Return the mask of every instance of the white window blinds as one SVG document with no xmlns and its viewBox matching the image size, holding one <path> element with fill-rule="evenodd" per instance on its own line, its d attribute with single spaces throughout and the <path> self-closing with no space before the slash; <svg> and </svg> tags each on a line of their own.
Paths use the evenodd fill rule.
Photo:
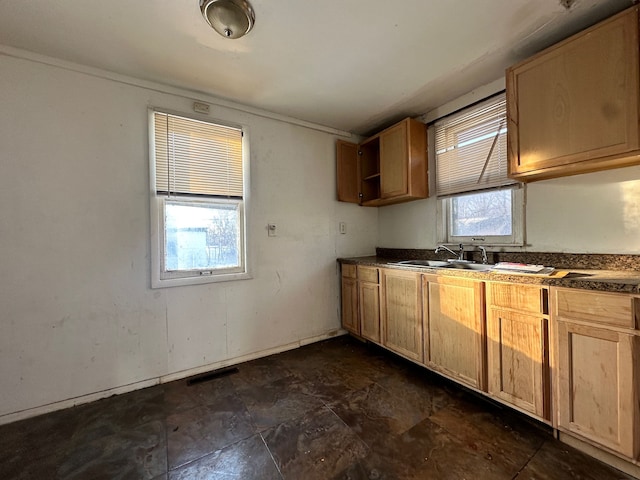
<svg viewBox="0 0 640 480">
<path fill-rule="evenodd" d="M 154 112 L 156 184 L 157 193 L 172 195 L 177 194 L 192 194 L 234 198 L 243 198 L 242 147 L 242 130 L 158 112 Z"/>
<path fill-rule="evenodd" d="M 501 94 L 468 109 L 435 122 L 436 176 L 436 190 L 438 196 L 443 196 L 513 184 L 517 182 L 507 177 L 506 112 L 505 94 Z"/>
</svg>

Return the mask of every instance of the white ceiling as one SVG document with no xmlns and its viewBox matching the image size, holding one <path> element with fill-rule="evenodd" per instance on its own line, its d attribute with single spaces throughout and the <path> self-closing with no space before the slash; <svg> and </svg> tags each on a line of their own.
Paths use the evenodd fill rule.
<svg viewBox="0 0 640 480">
<path fill-rule="evenodd" d="M 631 0 L 576 0 L 569 11 L 556 0 L 250 0 L 257 16 L 254 30 L 239 40 L 224 39 L 207 25 L 200 13 L 198 0 L 0 0 L 0 44 L 144 79 L 194 90 L 303 120 L 364 135 L 406 116 L 418 116 L 479 86 L 500 78 L 506 67 L 575 32 L 635 3 Z"/>
</svg>

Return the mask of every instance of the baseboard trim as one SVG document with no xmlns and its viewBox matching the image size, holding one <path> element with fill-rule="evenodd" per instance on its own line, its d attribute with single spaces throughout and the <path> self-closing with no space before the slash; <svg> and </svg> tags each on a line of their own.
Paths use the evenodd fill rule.
<svg viewBox="0 0 640 480">
<path fill-rule="evenodd" d="M 640 478 L 640 467 L 628 460 L 626 460 L 606 451 L 596 447 L 584 441 L 563 432 L 559 432 L 559 440 L 564 443 L 593 457 L 635 478 Z"/>
<path fill-rule="evenodd" d="M 346 330 L 334 329 L 323 334 L 305 338 L 284 345 L 263 350 L 193 368 L 180 371 L 109 389 L 88 394 L 16 412 L 0 415 L 0 425 L 6 424 L 52 412 L 103 399 L 114 395 L 118 395 L 160 384 L 182 379 L 195 375 L 256 359 L 290 350 L 331 338 L 347 334 Z"/>
</svg>

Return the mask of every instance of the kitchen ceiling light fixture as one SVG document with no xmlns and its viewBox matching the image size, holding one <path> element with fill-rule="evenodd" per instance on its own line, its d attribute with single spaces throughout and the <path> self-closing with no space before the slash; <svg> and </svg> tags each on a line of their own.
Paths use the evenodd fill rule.
<svg viewBox="0 0 640 480">
<path fill-rule="evenodd" d="M 221 35 L 226 38 L 236 39 L 241 37 L 248 33 L 253 27 L 255 20 L 254 10 L 246 0 L 200 0 L 200 6 L 202 14 L 209 25 Z"/>
</svg>

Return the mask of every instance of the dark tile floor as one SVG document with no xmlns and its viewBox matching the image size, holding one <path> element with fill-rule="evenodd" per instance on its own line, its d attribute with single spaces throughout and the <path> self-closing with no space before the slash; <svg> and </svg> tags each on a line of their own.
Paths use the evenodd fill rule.
<svg viewBox="0 0 640 480">
<path fill-rule="evenodd" d="M 239 365 L 239 373 L 188 386 L 185 380 L 158 386 L 0 427 L 0 479 L 238 479 L 242 480 L 387 479 L 585 479 L 623 479 L 630 478 L 554 440 L 548 430 L 509 410 L 488 402 L 446 380 L 374 346 L 365 345 L 349 337 L 342 337 Z"/>
</svg>

